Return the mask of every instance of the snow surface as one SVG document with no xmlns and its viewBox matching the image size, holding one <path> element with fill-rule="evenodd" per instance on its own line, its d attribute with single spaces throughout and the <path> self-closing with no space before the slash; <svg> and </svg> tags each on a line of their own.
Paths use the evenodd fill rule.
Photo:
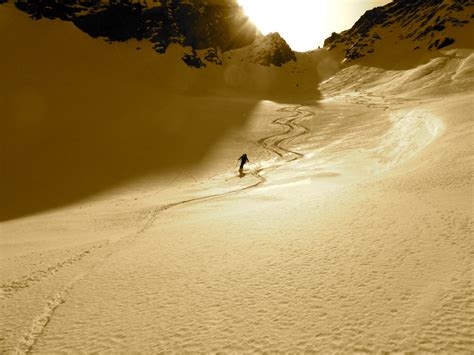
<svg viewBox="0 0 474 355">
<path fill-rule="evenodd" d="M 473 225 L 473 136 L 474 52 L 470 49 L 447 51 L 407 70 L 384 69 L 383 65 L 354 65 L 340 70 L 334 52 L 318 51 L 299 55 L 297 65 L 289 63 L 280 71 L 248 64 L 239 69 L 235 58 L 221 68 L 192 70 L 179 63 L 179 48 L 158 59 L 151 50 L 136 51 L 130 44 L 111 45 L 90 39 L 65 22 L 49 21 L 35 23 L 11 9 L 14 22 L 5 23 L 5 11 L 0 12 L 2 26 L 14 26 L 18 31 L 2 31 L 2 74 L 9 86 L 1 86 L 2 116 L 16 118 L 17 127 L 7 120 L 9 163 L 23 158 L 15 168 L 26 176 L 2 175 L 10 190 L 2 189 L 9 202 L 29 200 L 20 188 L 37 183 L 51 193 L 46 195 L 30 190 L 33 210 L 24 210 L 19 203 L 1 224 L 0 243 L 0 349 L 1 353 L 112 352 L 283 352 L 302 353 L 419 352 L 470 353 L 474 352 Z M 251 161 L 239 177 L 236 159 L 245 151 Z M 89 134 L 96 118 L 107 122 L 100 134 Z M 75 124 L 66 135 L 64 119 Z M 153 131 L 137 135 L 136 127 Z M 78 192 L 64 195 L 75 184 Z M 71 162 L 55 169 L 56 162 Z"/>
</svg>

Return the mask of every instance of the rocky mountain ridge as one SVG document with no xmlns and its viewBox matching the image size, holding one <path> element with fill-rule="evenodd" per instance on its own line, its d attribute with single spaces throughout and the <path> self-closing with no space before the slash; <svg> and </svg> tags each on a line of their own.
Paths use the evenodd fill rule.
<svg viewBox="0 0 474 355">
<path fill-rule="evenodd" d="M 188 66 L 198 68 L 211 64 L 222 64 L 222 52 L 247 46 L 259 39 L 267 42 L 271 39 L 275 39 L 275 44 L 262 49 L 261 58 L 257 63 L 264 65 L 281 65 L 296 58 L 292 50 L 280 36 L 262 37 L 235 0 L 66 0 L 62 1 L 52 0 L 15 0 L 14 5 L 20 10 L 27 13 L 35 21 L 43 18 L 70 21 L 81 30 L 95 38 L 101 38 L 111 42 L 118 41 L 127 41 L 132 39 L 149 41 L 156 52 L 160 54 L 165 53 L 171 44 L 177 44 L 189 49 L 181 58 Z"/>
<path fill-rule="evenodd" d="M 374 53 L 378 43 L 382 42 L 390 42 L 395 46 L 403 43 L 409 45 L 414 50 L 424 49 L 429 50 L 437 50 L 450 46 L 457 42 L 460 31 L 470 31 L 474 14 L 474 0 L 396 0 L 384 6 L 378 7 L 368 11 L 356 22 L 352 28 L 341 33 L 334 33 L 325 41 L 324 46 L 330 49 L 344 49 L 345 61 L 353 61 Z"/>
</svg>

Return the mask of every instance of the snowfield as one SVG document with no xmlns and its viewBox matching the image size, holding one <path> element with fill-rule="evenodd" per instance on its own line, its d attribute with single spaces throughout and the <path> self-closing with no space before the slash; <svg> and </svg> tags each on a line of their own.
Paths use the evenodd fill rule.
<svg viewBox="0 0 474 355">
<path fill-rule="evenodd" d="M 474 351 L 473 112 L 474 112 L 474 51 L 469 48 L 440 51 L 439 56 L 407 70 L 384 69 L 384 66 L 353 65 L 340 70 L 333 53 L 323 50 L 299 55 L 298 64 L 288 64 L 278 72 L 250 64 L 242 83 L 215 88 L 221 77 L 230 78 L 226 68 L 238 69 L 232 61 L 221 69 L 206 68 L 204 73 L 174 67 L 174 73 L 149 60 L 144 49 L 143 62 L 149 67 L 130 68 L 114 79 L 135 52 L 126 45 L 101 43 L 76 32 L 69 24 L 49 20 L 32 25 L 24 15 L 17 15 L 15 25 L 24 29 L 14 35 L 2 31 L 2 40 L 10 54 L 18 44 L 33 43 L 42 37 L 42 49 L 21 45 L 20 63 L 28 63 L 34 53 L 41 59 L 62 55 L 77 62 L 63 67 L 49 85 L 59 91 L 41 92 L 41 86 L 58 69 L 52 64 L 41 71 L 36 67 L 16 66 L 11 58 L 1 69 L 15 83 L 27 82 L 29 75 L 38 75 L 27 88 L 20 85 L 2 88 L 2 97 L 13 97 L 18 91 L 36 98 L 36 109 L 19 108 L 18 116 L 26 119 L 16 138 L 43 142 L 23 149 L 20 140 L 11 154 L 36 154 L 48 166 L 67 158 L 67 145 L 63 152 L 56 150 L 76 136 L 73 131 L 48 143 L 35 135 L 59 135 L 59 131 L 32 118 L 43 106 L 46 113 L 68 112 L 48 109 L 49 102 L 74 78 L 70 95 L 99 91 L 119 84 L 124 95 L 117 98 L 118 111 L 128 106 L 119 101 L 128 97 L 133 106 L 115 121 L 108 118 L 103 138 L 109 144 L 122 142 L 114 122 L 126 133 L 128 125 L 157 129 L 155 136 L 148 131 L 144 139 L 134 131 L 123 142 L 128 148 L 135 142 L 131 159 L 120 165 L 122 155 L 110 155 L 119 164 L 108 166 L 112 172 L 132 170 L 128 175 L 105 176 L 94 151 L 102 146 L 95 141 L 80 141 L 76 145 L 95 163 L 78 162 L 85 169 L 69 170 L 79 175 L 71 177 L 59 170 L 37 172 L 48 190 L 48 181 L 80 184 L 81 179 L 103 179 L 104 185 L 90 185 L 90 192 L 51 197 L 39 193 L 32 212 L 15 207 L 15 214 L 5 214 L 0 226 L 0 353 L 250 352 L 380 353 L 381 352 L 471 353 Z M 108 115 L 98 102 L 113 103 L 110 97 L 77 106 L 79 113 L 89 112 L 85 127 L 103 115 Z M 285 97 L 255 86 L 250 95 L 236 95 L 268 77 L 272 87 L 286 87 Z M 97 90 L 87 84 L 85 60 L 91 65 L 97 58 L 102 58 L 94 69 L 102 86 Z M 73 36 L 72 43 L 79 43 L 79 51 L 58 45 L 57 29 Z M 239 176 L 237 158 L 245 151 L 251 161 Z M 50 144 L 57 160 L 48 161 L 41 153 L 42 144 Z M 170 158 L 160 164 L 161 155 L 154 162 L 155 147 Z M 114 45 L 122 59 L 106 57 Z M 24 181 L 8 186 L 12 197 Z M 56 104 L 65 110 L 73 98 Z M 201 121 L 187 126 L 187 116 Z M 135 92 L 146 77 L 143 91 Z M 75 56 L 88 52 L 88 60 Z M 115 59 L 121 62 L 106 71 Z"/>
</svg>

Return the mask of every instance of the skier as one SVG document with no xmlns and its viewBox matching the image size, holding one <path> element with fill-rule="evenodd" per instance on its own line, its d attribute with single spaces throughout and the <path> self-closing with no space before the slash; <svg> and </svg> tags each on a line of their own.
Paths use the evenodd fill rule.
<svg viewBox="0 0 474 355">
<path fill-rule="evenodd" d="M 240 162 L 240 166 L 239 171 L 242 171 L 245 163 L 249 162 L 248 158 L 246 153 L 245 153 L 238 159 Z"/>
</svg>

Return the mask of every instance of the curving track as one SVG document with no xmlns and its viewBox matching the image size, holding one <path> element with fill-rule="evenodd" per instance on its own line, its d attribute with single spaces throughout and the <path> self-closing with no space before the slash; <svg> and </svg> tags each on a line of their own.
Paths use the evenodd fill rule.
<svg viewBox="0 0 474 355">
<path fill-rule="evenodd" d="M 61 289 L 54 291 L 52 297 L 47 302 L 43 309 L 32 321 L 30 330 L 22 334 L 18 340 L 15 351 L 19 353 L 28 353 L 32 351 L 34 346 L 53 316 L 56 310 L 64 302 L 72 288 L 92 270 L 104 262 L 120 248 L 120 243 L 126 243 L 131 242 L 152 227 L 161 212 L 179 206 L 192 203 L 202 202 L 239 193 L 262 185 L 266 180 L 260 173 L 264 168 L 260 168 L 250 173 L 257 179 L 254 183 L 234 190 L 193 198 L 159 206 L 147 211 L 144 223 L 136 232 L 127 235 L 112 243 L 107 242 L 90 248 L 71 258 L 59 263 L 56 267 L 40 270 L 33 274 L 25 275 L 0 286 L 0 299 L 4 302 L 13 299 L 15 295 L 24 291 L 34 284 L 49 278 L 53 275 L 66 269 L 84 259 L 88 259 L 97 250 L 115 246 L 115 248 L 109 249 L 106 254 L 80 273 L 70 279 Z M 284 131 L 260 139 L 257 143 L 263 148 L 287 162 L 303 158 L 302 154 L 284 146 L 288 143 L 308 133 L 309 129 L 298 122 L 302 119 L 314 116 L 313 112 L 306 110 L 301 105 L 285 106 L 277 111 L 287 114 L 274 120 L 272 124 L 283 127 Z"/>
<path fill-rule="evenodd" d="M 291 106 L 283 107 L 277 111 L 291 114 L 289 115 L 280 117 L 272 121 L 271 123 L 283 127 L 284 131 L 259 139 L 258 144 L 268 151 L 277 155 L 282 159 L 288 155 L 293 156 L 285 161 L 290 162 L 302 158 L 303 154 L 281 146 L 285 143 L 289 143 L 297 138 L 309 133 L 309 129 L 298 122 L 301 119 L 314 116 L 314 112 L 303 109 L 301 105 Z"/>
<path fill-rule="evenodd" d="M 270 123 L 286 128 L 284 132 L 280 132 L 260 139 L 257 142 L 260 146 L 288 162 L 294 161 L 302 158 L 305 155 L 282 146 L 300 137 L 309 133 L 310 129 L 297 122 L 298 120 L 315 116 L 314 112 L 302 108 L 302 105 L 286 106 L 277 111 L 290 114 L 276 119 Z M 152 226 L 159 213 L 168 209 L 182 205 L 210 200 L 231 195 L 251 189 L 259 186 L 267 181 L 260 173 L 264 168 L 261 168 L 249 173 L 253 176 L 257 178 L 256 182 L 250 185 L 233 190 L 217 194 L 213 194 L 172 203 L 162 206 L 156 208 L 151 212 L 147 222 L 138 233 L 142 233 Z"/>
</svg>

